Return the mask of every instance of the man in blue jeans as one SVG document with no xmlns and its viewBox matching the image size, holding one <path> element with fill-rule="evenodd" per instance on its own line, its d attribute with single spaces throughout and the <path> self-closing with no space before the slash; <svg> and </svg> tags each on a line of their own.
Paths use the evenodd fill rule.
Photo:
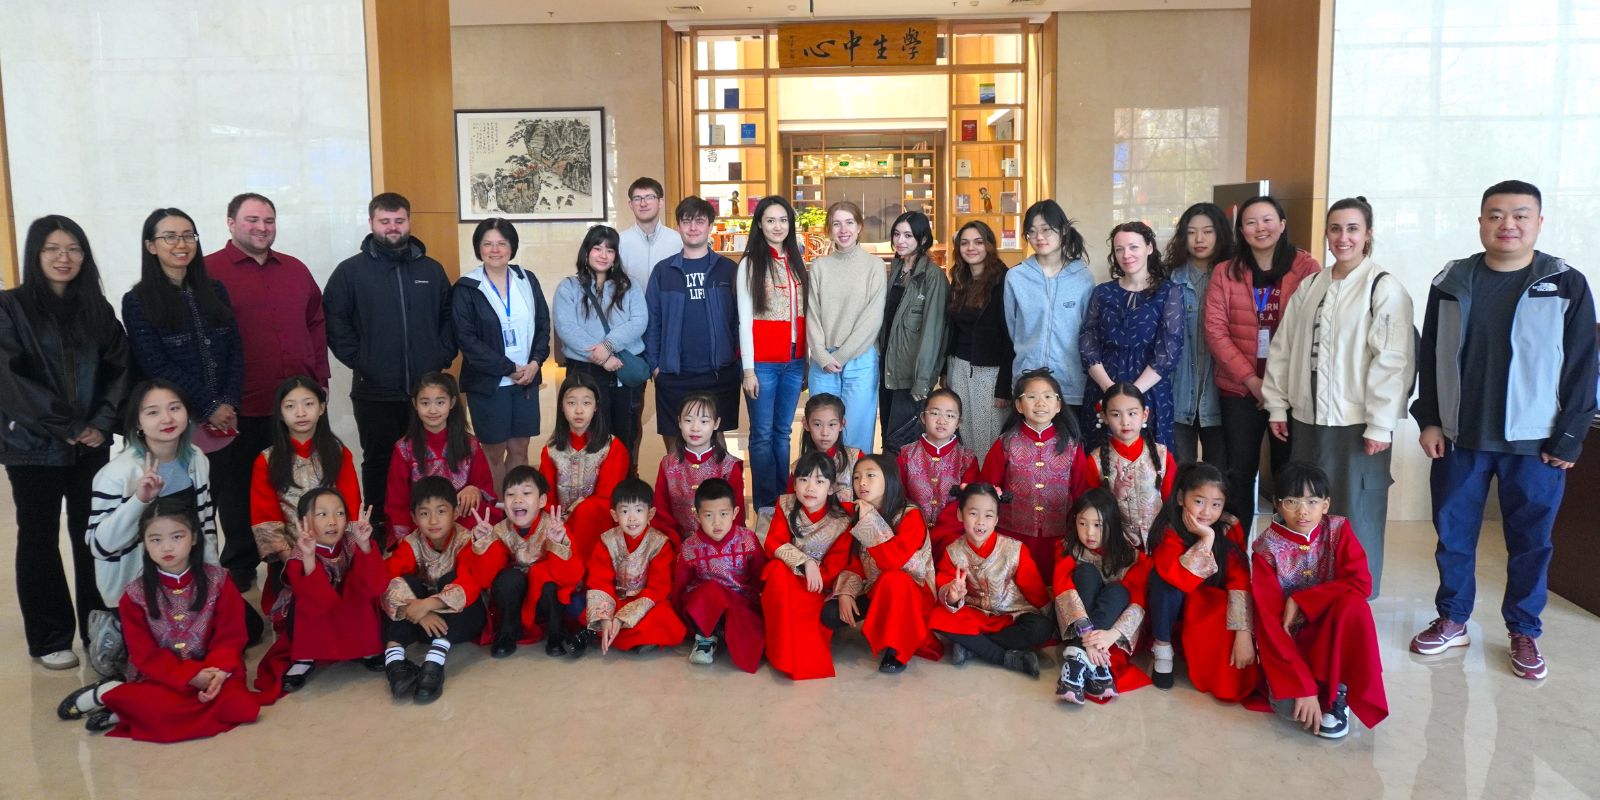
<svg viewBox="0 0 1600 800">
<path fill-rule="evenodd" d="M 1549 669 L 1535 642 L 1547 596 L 1547 571 L 1552 552 L 1551 529 L 1562 498 L 1566 473 L 1579 457 L 1583 438 L 1596 412 L 1597 348 L 1595 306 L 1583 275 L 1560 259 L 1534 249 L 1542 221 L 1542 197 L 1535 185 L 1506 180 L 1484 191 L 1478 224 L 1485 252 L 1447 264 L 1434 280 L 1428 298 L 1419 363 L 1419 395 L 1411 410 L 1421 428 L 1420 445 L 1433 461 L 1431 483 L 1440 585 L 1435 599 L 1438 617 L 1411 641 L 1412 652 L 1429 655 L 1471 643 L 1466 629 L 1475 598 L 1475 555 L 1490 478 L 1497 478 L 1508 560 L 1506 590 L 1501 610 L 1509 633 L 1512 672 L 1530 681 L 1545 678 Z"/>
</svg>

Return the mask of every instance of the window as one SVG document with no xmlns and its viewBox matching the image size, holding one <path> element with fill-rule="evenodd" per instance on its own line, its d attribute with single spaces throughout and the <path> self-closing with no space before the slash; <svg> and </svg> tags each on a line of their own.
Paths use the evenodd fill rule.
<svg viewBox="0 0 1600 800">
<path fill-rule="evenodd" d="M 1112 162 L 1112 216 L 1117 223 L 1141 219 L 1151 225 L 1161 242 L 1172 236 L 1179 216 L 1197 198 L 1209 198 L 1217 177 L 1221 146 L 1219 132 L 1221 109 L 1216 107 L 1154 109 L 1142 108 L 1120 108 L 1115 111 Z"/>
</svg>

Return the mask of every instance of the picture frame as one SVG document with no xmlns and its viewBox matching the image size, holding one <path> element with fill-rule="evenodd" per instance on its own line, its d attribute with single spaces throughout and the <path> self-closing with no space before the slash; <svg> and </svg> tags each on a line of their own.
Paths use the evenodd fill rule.
<svg viewBox="0 0 1600 800">
<path fill-rule="evenodd" d="M 458 188 L 458 215 L 461 222 L 474 222 L 498 216 L 516 222 L 590 222 L 607 220 L 604 107 L 584 108 L 516 109 L 468 109 L 455 111 Z"/>
</svg>

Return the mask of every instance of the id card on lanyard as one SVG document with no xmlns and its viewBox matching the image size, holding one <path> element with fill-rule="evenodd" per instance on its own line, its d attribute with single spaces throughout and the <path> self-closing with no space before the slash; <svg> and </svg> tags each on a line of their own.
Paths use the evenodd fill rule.
<svg viewBox="0 0 1600 800">
<path fill-rule="evenodd" d="M 517 332 L 511 321 L 512 310 L 511 305 L 511 282 L 509 269 L 507 275 L 507 291 L 503 297 L 489 276 L 485 274 L 485 280 L 489 285 L 494 293 L 496 298 L 504 308 L 505 316 L 502 322 L 502 329 L 503 347 L 508 348 L 517 346 L 518 340 Z"/>
<path fill-rule="evenodd" d="M 1258 320 L 1257 351 L 1257 359 L 1263 359 L 1268 358 L 1272 331 L 1267 327 L 1265 317 L 1268 306 L 1277 287 L 1254 288 L 1254 299 Z"/>
</svg>

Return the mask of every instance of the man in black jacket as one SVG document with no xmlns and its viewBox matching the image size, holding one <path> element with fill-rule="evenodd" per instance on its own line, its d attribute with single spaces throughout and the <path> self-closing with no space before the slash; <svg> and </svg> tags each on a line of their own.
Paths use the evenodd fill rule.
<svg viewBox="0 0 1600 800">
<path fill-rule="evenodd" d="M 354 372 L 351 396 L 363 454 L 361 472 L 363 503 L 374 508 L 374 525 L 384 525 L 387 474 L 394 445 L 404 434 L 411 414 L 410 393 L 413 385 L 424 373 L 449 368 L 457 352 L 450 311 L 450 282 L 441 264 L 426 255 L 423 243 L 410 235 L 409 201 L 400 194 L 385 191 L 369 202 L 369 233 L 357 254 L 338 264 L 323 291 L 328 346 L 336 358 Z"/>
</svg>

